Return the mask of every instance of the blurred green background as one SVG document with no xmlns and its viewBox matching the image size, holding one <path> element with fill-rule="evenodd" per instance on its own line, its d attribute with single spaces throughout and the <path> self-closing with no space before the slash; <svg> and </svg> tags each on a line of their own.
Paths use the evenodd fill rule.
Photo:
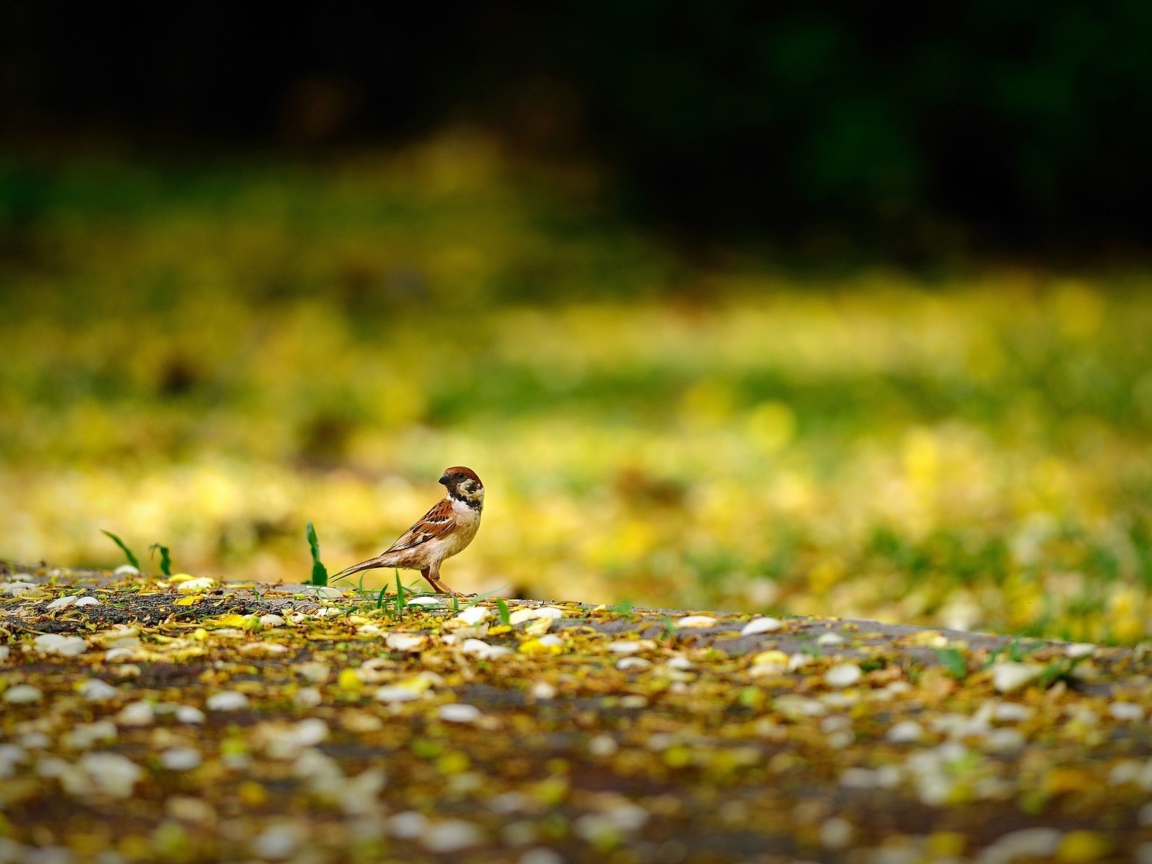
<svg viewBox="0 0 1152 864">
<path fill-rule="evenodd" d="M 469 591 L 508 586 L 519 595 L 846 616 L 1132 643 L 1152 633 L 1152 274 L 1145 262 L 1152 125 L 1152 15 L 1139 3 L 994 5 L 973 1 L 942 10 L 821 5 L 557 4 L 530 13 L 487 3 L 385 13 L 363 4 L 335 5 L 276 22 L 221 7 L 176 5 L 121 21 L 79 5 L 52 17 L 36 4 L 7 4 L 0 110 L 0 559 L 114 566 L 119 554 L 98 529 L 114 530 L 139 551 L 157 540 L 171 546 L 178 570 L 226 578 L 307 579 L 306 520 L 315 521 L 330 570 L 380 551 L 436 499 L 444 466 L 470 464 L 489 488 L 484 525 L 473 547 L 445 567 L 448 584 Z"/>
</svg>

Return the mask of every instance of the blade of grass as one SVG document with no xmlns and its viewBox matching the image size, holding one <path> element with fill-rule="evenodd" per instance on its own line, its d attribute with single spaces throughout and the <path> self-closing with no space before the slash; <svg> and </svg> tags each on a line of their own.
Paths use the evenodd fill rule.
<svg viewBox="0 0 1152 864">
<path fill-rule="evenodd" d="M 169 547 L 163 545 L 158 543 L 150 544 L 149 551 L 151 552 L 158 549 L 161 553 L 160 568 L 162 573 L 166 576 L 171 576 L 171 560 Z"/>
<path fill-rule="evenodd" d="M 484 593 L 476 595 L 463 609 L 467 609 L 477 605 L 481 602 L 490 598 L 510 587 L 510 585 L 504 585 Z"/>
<path fill-rule="evenodd" d="M 968 672 L 967 663 L 963 652 L 956 648 L 947 648 L 943 649 L 935 649 L 936 656 L 955 680 L 962 682 L 966 679 Z"/>
<path fill-rule="evenodd" d="M 318 537 L 312 522 L 308 521 L 306 527 L 306 537 L 309 544 L 312 560 L 311 584 L 318 586 L 328 586 L 328 572 L 321 560 Z"/>
<path fill-rule="evenodd" d="M 496 603 L 499 619 L 502 625 L 507 626 L 511 626 L 511 624 L 509 608 L 505 600 L 497 598 Z"/>
<path fill-rule="evenodd" d="M 113 533 L 106 530 L 101 529 L 101 532 L 111 539 L 121 550 L 125 555 L 130 565 L 139 570 L 140 566 L 138 559 L 131 550 L 120 537 Z"/>
</svg>

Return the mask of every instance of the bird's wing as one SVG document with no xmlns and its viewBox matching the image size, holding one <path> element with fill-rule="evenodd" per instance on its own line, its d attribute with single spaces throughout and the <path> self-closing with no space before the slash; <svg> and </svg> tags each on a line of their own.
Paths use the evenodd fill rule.
<svg viewBox="0 0 1152 864">
<path fill-rule="evenodd" d="M 444 498 L 431 508 L 423 517 L 392 544 L 382 555 L 411 549 L 447 534 L 456 525 L 456 517 L 450 499 Z"/>
</svg>

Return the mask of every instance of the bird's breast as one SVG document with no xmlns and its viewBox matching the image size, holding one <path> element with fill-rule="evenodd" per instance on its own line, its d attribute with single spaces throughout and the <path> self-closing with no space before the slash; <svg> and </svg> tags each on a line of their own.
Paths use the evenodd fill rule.
<svg viewBox="0 0 1152 864">
<path fill-rule="evenodd" d="M 444 557 L 449 557 L 458 553 L 469 545 L 478 531 L 481 515 L 480 511 L 454 501 L 453 509 L 456 523 L 456 527 L 446 539 Z"/>
</svg>

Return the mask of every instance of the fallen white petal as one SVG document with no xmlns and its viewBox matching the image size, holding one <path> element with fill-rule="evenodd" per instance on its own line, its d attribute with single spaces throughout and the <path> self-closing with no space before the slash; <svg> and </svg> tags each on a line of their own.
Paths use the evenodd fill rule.
<svg viewBox="0 0 1152 864">
<path fill-rule="evenodd" d="M 175 710 L 175 718 L 179 723 L 188 724 L 199 724 L 204 722 L 206 718 L 205 714 L 194 706 L 182 705 Z"/>
<path fill-rule="evenodd" d="M 782 628 L 783 624 L 779 619 L 768 617 L 761 617 L 750 620 L 742 629 L 741 636 L 747 636 L 776 631 Z"/>
<path fill-rule="evenodd" d="M 479 606 L 473 606 L 465 610 L 456 616 L 453 620 L 472 626 L 480 624 L 492 617 L 491 611 L 486 608 Z"/>
<path fill-rule="evenodd" d="M 1020 689 L 1039 677 L 1044 672 L 1044 667 L 1038 664 L 1015 662 L 1005 662 L 996 664 L 992 668 L 994 690 L 1002 693 L 1011 692 Z"/>
<path fill-rule="evenodd" d="M 434 853 L 449 853 L 459 851 L 479 844 L 483 838 L 483 834 L 475 824 L 461 820 L 447 820 L 428 827 L 422 834 L 421 841 L 425 848 Z"/>
<path fill-rule="evenodd" d="M 419 652 L 425 643 L 425 637 L 406 633 L 392 633 L 387 636 L 385 641 L 387 646 L 395 651 L 408 652 Z"/>
<path fill-rule="evenodd" d="M 40 690 L 33 686 L 25 684 L 19 684 L 11 687 L 6 690 L 3 695 L 4 701 L 9 704 L 29 704 L 37 702 L 42 698 L 42 694 Z"/>
<path fill-rule="evenodd" d="M 1113 718 L 1119 721 L 1125 721 L 1138 722 L 1143 720 L 1145 715 L 1143 707 L 1137 704 L 1128 702 L 1112 702 L 1108 707 L 1109 713 Z"/>
<path fill-rule="evenodd" d="M 239 710 L 247 707 L 249 702 L 248 698 L 245 694 L 235 691 L 226 691 L 214 694 L 207 699 L 206 706 L 209 710 L 216 711 L 228 711 Z"/>
<path fill-rule="evenodd" d="M 163 768 L 173 771 L 189 771 L 199 766 L 202 762 L 202 756 L 198 750 L 188 747 L 176 747 L 163 751 L 158 758 Z"/>
<path fill-rule="evenodd" d="M 886 740 L 893 743 L 912 743 L 918 741 L 923 737 L 924 733 L 923 727 L 915 721 L 909 720 L 904 720 L 893 725 L 888 731 L 886 735 Z"/>
<path fill-rule="evenodd" d="M 375 692 L 374 697 L 376 700 L 387 703 L 393 703 L 413 701 L 419 698 L 419 694 L 410 689 L 396 686 L 385 686 L 380 688 Z"/>
<path fill-rule="evenodd" d="M 252 851 L 262 858 L 275 861 L 288 859 L 296 852 L 300 844 L 299 830 L 293 825 L 287 824 L 276 824 L 268 827 L 252 840 Z"/>
<path fill-rule="evenodd" d="M 640 670 L 645 670 L 651 667 L 651 662 L 643 658 L 637 657 L 625 657 L 617 661 L 616 668 L 623 671 L 631 669 Z"/>
<path fill-rule="evenodd" d="M 462 723 L 471 723 L 476 721 L 482 716 L 480 710 L 476 707 L 472 705 L 459 703 L 452 703 L 441 706 L 438 711 L 439 718 L 447 722 Z"/>
<path fill-rule="evenodd" d="M 858 665 L 851 663 L 835 665 L 826 671 L 824 675 L 825 682 L 831 687 L 840 688 L 849 686 L 859 681 L 863 673 Z"/>
<path fill-rule="evenodd" d="M 124 798 L 130 797 L 136 783 L 143 778 L 143 770 L 130 760 L 118 754 L 101 752 L 85 754 L 79 762 L 80 767 L 88 774 L 89 778 L 100 790 L 113 797 Z"/>
<path fill-rule="evenodd" d="M 64 636 L 57 634 L 46 634 L 35 637 L 34 645 L 39 652 L 64 656 L 76 656 L 87 651 L 87 644 L 85 639 L 75 636 Z"/>
<path fill-rule="evenodd" d="M 692 616 L 688 616 L 675 620 L 674 623 L 677 628 L 707 628 L 715 626 L 718 622 L 715 618 L 703 615 L 696 615 Z"/>
<path fill-rule="evenodd" d="M 116 722 L 121 725 L 130 726 L 144 726 L 151 725 L 154 720 L 154 709 L 150 703 L 143 701 L 138 701 L 124 706 L 116 716 Z"/>
<path fill-rule="evenodd" d="M 79 691 L 81 695 L 88 701 L 93 702 L 105 701 L 114 698 L 119 692 L 117 688 L 100 679 L 88 679 L 80 686 Z"/>
<path fill-rule="evenodd" d="M 176 586 L 176 592 L 184 594 L 197 594 L 213 588 L 217 585 L 216 580 L 209 577 L 197 577 L 182 582 Z"/>
</svg>

